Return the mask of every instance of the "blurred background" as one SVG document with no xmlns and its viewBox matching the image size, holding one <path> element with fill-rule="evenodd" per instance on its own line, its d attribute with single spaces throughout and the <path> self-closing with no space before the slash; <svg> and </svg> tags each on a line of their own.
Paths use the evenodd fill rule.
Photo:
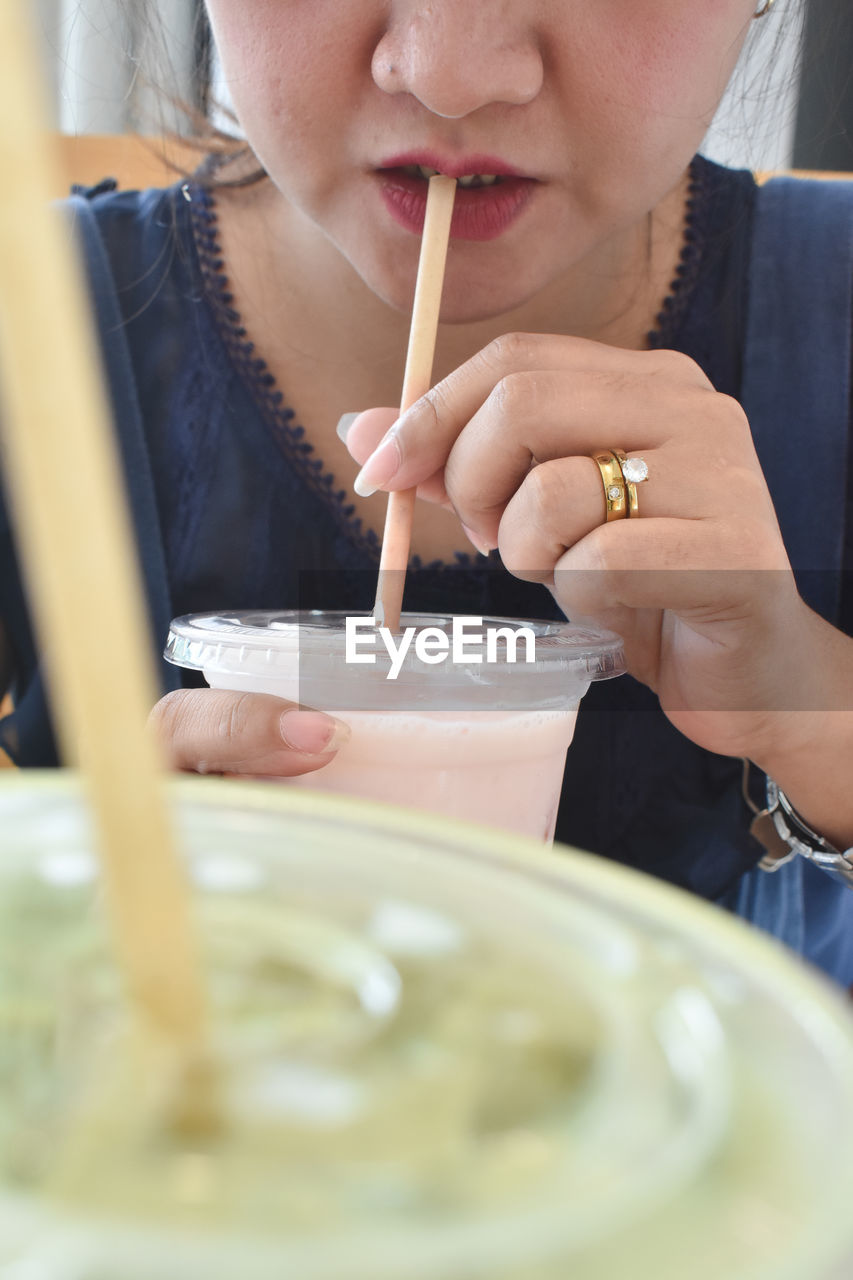
<svg viewBox="0 0 853 1280">
<path fill-rule="evenodd" d="M 192 130 L 187 115 L 166 99 L 188 102 L 194 110 L 216 110 L 215 102 L 227 106 L 227 95 L 206 36 L 201 0 L 33 0 L 43 41 L 56 128 L 72 134 L 160 133 L 164 129 Z M 740 68 L 717 114 L 702 150 L 721 163 L 764 170 L 790 167 L 853 171 L 853 0 L 778 0 L 768 16 L 753 24 Z M 233 129 L 221 112 L 216 121 Z"/>
</svg>

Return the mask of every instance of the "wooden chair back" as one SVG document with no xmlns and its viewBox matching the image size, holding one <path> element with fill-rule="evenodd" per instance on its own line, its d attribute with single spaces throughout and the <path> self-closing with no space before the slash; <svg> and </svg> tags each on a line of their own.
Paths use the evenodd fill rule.
<svg viewBox="0 0 853 1280">
<path fill-rule="evenodd" d="M 106 178 L 114 178 L 122 189 L 128 190 L 171 185 L 183 173 L 193 172 L 204 155 L 200 149 L 174 139 L 134 135 L 60 135 L 55 136 L 56 149 L 59 161 L 60 187 L 54 194 L 56 198 L 65 197 L 73 184 L 91 186 Z"/>
</svg>

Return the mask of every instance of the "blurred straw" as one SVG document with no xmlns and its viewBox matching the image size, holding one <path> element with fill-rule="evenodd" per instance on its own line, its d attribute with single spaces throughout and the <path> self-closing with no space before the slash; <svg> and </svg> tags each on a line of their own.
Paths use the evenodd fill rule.
<svg viewBox="0 0 853 1280">
<path fill-rule="evenodd" d="M 446 258 L 456 186 L 456 180 L 443 175 L 434 175 L 429 181 L 424 229 L 422 238 L 401 400 L 401 414 L 430 389 Z M 377 625 L 384 625 L 394 632 L 398 631 L 410 547 L 415 499 L 415 489 L 389 493 L 383 537 L 374 616 Z"/>
<path fill-rule="evenodd" d="M 149 632 L 92 327 L 68 225 L 49 203 L 56 179 L 41 91 L 36 43 L 24 0 L 2 0 L 0 7 L 0 172 L 6 175 L 0 205 L 0 390 L 4 397 L 2 419 L 3 466 L 34 613 L 47 666 L 64 760 L 81 764 L 99 839 L 104 884 L 118 953 L 134 1009 L 173 1041 L 194 1044 L 201 1034 L 203 1001 L 182 874 L 173 845 L 153 742 L 144 727 L 156 695 Z"/>
</svg>

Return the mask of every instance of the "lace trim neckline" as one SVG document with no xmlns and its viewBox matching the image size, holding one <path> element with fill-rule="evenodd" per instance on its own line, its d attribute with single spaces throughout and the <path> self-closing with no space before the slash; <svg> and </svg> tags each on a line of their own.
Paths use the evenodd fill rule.
<svg viewBox="0 0 853 1280">
<path fill-rule="evenodd" d="M 705 229 L 711 167 L 698 154 L 691 162 L 688 172 L 688 187 L 685 206 L 682 246 L 674 277 L 656 318 L 655 327 L 647 335 L 648 349 L 657 349 L 674 347 L 697 282 L 706 239 Z"/>
<path fill-rule="evenodd" d="M 220 243 L 217 208 L 213 191 L 197 179 L 184 184 L 181 189 L 190 206 L 192 231 L 207 299 L 211 302 L 216 325 L 235 370 L 249 391 L 279 448 L 313 493 L 326 505 L 340 531 L 372 562 L 378 566 L 381 547 L 376 531 L 365 527 L 346 491 L 336 488 L 335 479 L 312 445 L 264 359 L 258 356 L 233 300 Z M 704 245 L 703 227 L 709 172 L 698 155 L 690 164 L 682 246 L 675 277 L 657 315 L 654 328 L 647 335 L 648 348 L 657 349 L 672 346 L 686 312 L 698 275 Z M 453 561 L 437 560 L 424 564 L 416 555 L 410 562 L 411 569 L 450 570 L 485 566 L 487 559 L 458 551 Z M 495 561 L 498 553 L 493 552 L 488 560 Z"/>
<path fill-rule="evenodd" d="M 219 239 L 218 216 L 213 191 L 196 182 L 189 182 L 182 188 L 190 206 L 192 229 L 206 295 L 211 303 L 216 324 L 234 368 L 251 395 L 280 450 L 312 491 L 329 510 L 339 531 L 372 563 L 379 566 L 381 541 L 374 529 L 366 528 L 346 490 L 336 488 L 335 478 L 306 436 L 304 427 L 296 421 L 295 412 L 286 402 L 282 391 L 264 359 L 259 356 L 234 305 Z M 414 555 L 408 564 L 411 569 L 437 571 L 481 567 L 487 563 L 486 558 L 456 551 L 453 561 L 440 560 L 426 562 Z"/>
</svg>

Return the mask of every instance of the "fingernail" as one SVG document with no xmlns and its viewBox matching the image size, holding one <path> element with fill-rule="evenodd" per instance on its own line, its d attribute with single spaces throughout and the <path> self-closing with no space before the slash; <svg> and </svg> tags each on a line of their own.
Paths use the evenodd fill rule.
<svg viewBox="0 0 853 1280">
<path fill-rule="evenodd" d="M 349 412 L 343 414 L 339 420 L 336 429 L 337 436 L 345 443 L 350 430 L 356 418 L 360 416 L 360 412 Z"/>
<path fill-rule="evenodd" d="M 353 484 L 354 491 L 361 497 L 368 497 L 391 481 L 401 465 L 402 457 L 395 435 L 387 435 L 362 467 Z"/>
<path fill-rule="evenodd" d="M 310 710 L 290 710 L 282 714 L 280 722 L 280 732 L 285 744 L 295 750 L 314 755 L 336 750 L 351 737 L 351 731 L 345 723 L 323 713 Z"/>
<path fill-rule="evenodd" d="M 491 551 L 495 549 L 495 545 L 482 538 L 467 526 L 463 524 L 462 527 L 466 536 L 479 553 L 485 557 L 488 557 Z"/>
</svg>

